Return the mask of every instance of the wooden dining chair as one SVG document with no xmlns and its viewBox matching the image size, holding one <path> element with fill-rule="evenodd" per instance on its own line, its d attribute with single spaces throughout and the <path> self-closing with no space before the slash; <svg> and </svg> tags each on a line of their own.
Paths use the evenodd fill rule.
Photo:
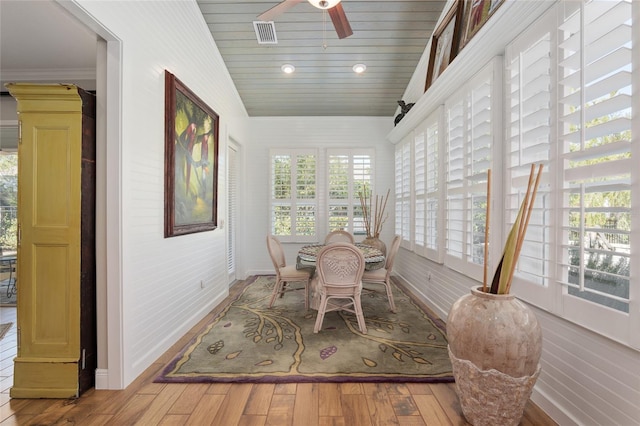
<svg viewBox="0 0 640 426">
<path fill-rule="evenodd" d="M 338 242 L 346 242 L 354 245 L 355 241 L 352 234 L 346 231 L 342 230 L 335 230 L 326 235 L 324 243 L 327 244 Z"/>
<path fill-rule="evenodd" d="M 286 292 L 294 290 L 302 290 L 299 288 L 286 288 L 286 284 L 292 282 L 303 282 L 305 295 L 305 309 L 309 309 L 309 284 L 311 272 L 309 269 L 302 269 L 298 270 L 295 265 L 286 265 L 285 255 L 280 241 L 274 235 L 268 235 L 266 240 L 268 250 L 276 272 L 276 282 L 274 286 L 270 301 L 268 305 L 270 309 L 278 295 L 282 296 Z"/>
<path fill-rule="evenodd" d="M 385 286 L 388 300 L 391 311 L 395 313 L 396 309 L 393 297 L 391 283 L 391 274 L 395 258 L 401 242 L 401 236 L 396 235 L 393 240 L 387 257 L 385 262 L 385 266 L 379 269 L 366 271 L 364 272 L 362 280 L 366 288 L 366 284 L 381 284 Z"/>
<path fill-rule="evenodd" d="M 342 242 L 338 242 L 326 246 L 319 252 L 316 264 L 318 291 L 320 296 L 320 300 L 314 329 L 314 333 L 318 333 L 321 328 L 325 314 L 332 311 L 347 311 L 355 314 L 361 333 L 366 334 L 367 330 L 364 318 L 360 299 L 362 288 L 362 277 L 365 265 L 364 257 L 361 251 L 353 244 Z"/>
</svg>

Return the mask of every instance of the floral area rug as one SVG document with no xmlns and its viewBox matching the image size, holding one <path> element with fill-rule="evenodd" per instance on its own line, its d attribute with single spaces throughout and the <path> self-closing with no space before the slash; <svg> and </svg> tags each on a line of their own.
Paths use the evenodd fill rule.
<svg viewBox="0 0 640 426">
<path fill-rule="evenodd" d="M 355 315 L 344 312 L 330 312 L 325 315 L 322 331 L 313 334 L 316 310 L 304 310 L 304 291 L 287 292 L 269 310 L 268 303 L 275 280 L 274 276 L 254 276 L 237 298 L 226 306 L 213 322 L 207 325 L 181 353 L 166 366 L 155 382 L 265 382 L 269 383 L 296 382 L 370 382 L 374 381 L 397 382 L 451 382 L 453 379 L 443 322 L 398 287 L 393 286 L 397 313 L 390 313 L 383 286 L 371 286 L 375 291 L 364 290 L 361 298 L 368 334 L 360 334 Z"/>
</svg>

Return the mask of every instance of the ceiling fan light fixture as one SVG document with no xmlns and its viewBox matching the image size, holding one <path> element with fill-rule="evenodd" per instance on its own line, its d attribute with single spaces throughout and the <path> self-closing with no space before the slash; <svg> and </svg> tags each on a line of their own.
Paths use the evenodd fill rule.
<svg viewBox="0 0 640 426">
<path fill-rule="evenodd" d="M 309 0 L 307 1 L 315 7 L 324 10 L 329 9 L 335 6 L 342 1 L 340 0 Z"/>
<path fill-rule="evenodd" d="M 290 74 L 294 72 L 295 70 L 295 66 L 291 64 L 284 64 L 281 66 L 281 70 L 286 74 Z"/>
<path fill-rule="evenodd" d="M 357 64 L 355 64 L 352 68 L 355 73 L 359 74 L 363 73 L 366 69 L 367 68 L 365 64 L 359 63 Z"/>
</svg>

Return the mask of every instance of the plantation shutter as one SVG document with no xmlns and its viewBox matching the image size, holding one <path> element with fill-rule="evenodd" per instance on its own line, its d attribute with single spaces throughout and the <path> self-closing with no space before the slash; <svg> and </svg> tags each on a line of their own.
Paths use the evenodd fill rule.
<svg viewBox="0 0 640 426">
<path fill-rule="evenodd" d="M 402 235 L 402 244 L 407 248 L 411 247 L 411 143 L 405 143 L 402 148 Z"/>
<path fill-rule="evenodd" d="M 335 230 L 349 230 L 349 209 L 350 193 L 349 182 L 350 168 L 349 155 L 345 154 L 329 154 L 328 159 L 328 184 L 329 194 L 328 198 L 329 202 L 329 212 L 328 216 L 329 226 L 329 232 Z"/>
<path fill-rule="evenodd" d="M 395 186 L 396 194 L 395 206 L 396 234 L 402 237 L 402 246 L 408 249 L 411 249 L 411 210 L 411 156 L 412 134 L 409 134 L 401 143 L 396 146 L 395 157 Z"/>
<path fill-rule="evenodd" d="M 363 212 L 360 201 L 359 194 L 373 194 L 375 199 L 373 180 L 373 152 L 369 153 L 357 153 L 353 155 L 353 181 L 352 202 L 353 208 L 352 233 L 355 235 L 366 235 L 366 231 L 363 218 Z"/>
<path fill-rule="evenodd" d="M 359 196 L 360 193 L 369 194 L 373 191 L 373 172 L 372 168 L 373 154 L 370 150 L 328 150 L 328 181 L 329 231 L 338 230 L 346 230 L 356 235 L 365 235 L 366 231 L 364 227 L 362 209 Z"/>
<path fill-rule="evenodd" d="M 465 105 L 466 97 L 459 94 L 457 99 L 449 102 L 445 107 L 447 130 L 447 151 L 447 225 L 446 252 L 449 259 L 448 264 L 455 264 L 465 260 L 465 243 L 468 232 L 466 205 L 466 186 L 464 172 L 466 137 L 465 126 L 467 121 L 465 117 L 467 109 Z"/>
<path fill-rule="evenodd" d="M 446 263 L 453 268 L 476 278 L 480 277 L 484 260 L 484 250 L 487 192 L 487 172 L 489 168 L 494 168 L 500 163 L 495 158 L 495 145 L 493 141 L 496 136 L 494 115 L 498 109 L 493 103 L 499 102 L 499 97 L 494 93 L 498 88 L 494 81 L 499 81 L 500 61 L 496 59 L 488 64 L 480 73 L 445 104 L 445 114 L 447 138 L 447 216 Z"/>
<path fill-rule="evenodd" d="M 316 241 L 316 217 L 317 207 L 316 184 L 317 179 L 316 154 L 314 150 L 284 150 L 282 151 L 272 151 L 271 158 L 271 186 L 272 190 L 271 205 L 271 233 L 285 241 Z"/>
<path fill-rule="evenodd" d="M 414 218 L 414 252 L 424 255 L 426 246 L 426 180 L 426 159 L 425 126 L 423 125 L 415 130 L 414 141 L 414 195 L 415 199 Z"/>
<path fill-rule="evenodd" d="M 638 158 L 632 160 L 632 94 L 634 90 L 632 80 L 632 1 L 592 1 L 588 2 L 566 2 L 561 9 L 558 48 L 559 103 L 557 119 L 563 191 L 562 206 L 562 282 L 568 291 L 564 306 L 568 314 L 579 316 L 579 306 L 573 309 L 573 300 L 579 298 L 608 307 L 626 314 L 629 310 L 630 265 L 632 216 L 631 211 L 631 183 L 637 180 Z M 587 315 L 582 321 L 593 322 Z"/>
<path fill-rule="evenodd" d="M 442 263 L 443 251 L 442 247 L 444 239 L 443 212 L 442 214 L 443 205 L 439 200 L 442 193 L 441 186 L 444 181 L 440 176 L 442 168 L 440 158 L 442 135 L 440 129 L 442 118 L 442 108 L 439 108 L 426 119 L 424 127 L 425 163 L 425 248 L 424 253 L 426 257 L 436 262 Z"/>
<path fill-rule="evenodd" d="M 440 162 L 438 157 L 441 132 L 438 131 L 442 115 L 442 108 L 438 108 L 429 115 L 421 125 L 416 128 L 413 140 L 413 168 L 414 220 L 414 252 L 420 255 L 437 262 L 442 262 L 441 250 L 438 246 L 443 239 L 442 226 L 438 209 L 443 204 L 439 201 L 441 195 L 439 174 L 440 170 Z"/>
<path fill-rule="evenodd" d="M 518 288 L 518 295 L 527 295 L 527 300 L 540 302 L 548 296 L 541 291 L 540 286 L 548 287 L 551 273 L 551 254 L 554 250 L 551 237 L 551 201 L 549 180 L 552 131 L 551 123 L 552 85 L 552 30 L 555 25 L 555 13 L 548 13 L 506 47 L 505 63 L 506 81 L 505 100 L 507 124 L 506 129 L 505 158 L 504 219 L 505 224 L 504 235 L 508 234 L 516 218 L 527 189 L 532 164 L 543 165 L 543 175 L 537 192 L 533 210 L 514 276 L 514 289 Z"/>
</svg>

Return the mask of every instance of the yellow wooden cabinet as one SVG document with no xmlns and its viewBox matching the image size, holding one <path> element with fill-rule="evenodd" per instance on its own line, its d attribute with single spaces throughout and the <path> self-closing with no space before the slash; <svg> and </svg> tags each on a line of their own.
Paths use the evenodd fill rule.
<svg viewBox="0 0 640 426">
<path fill-rule="evenodd" d="M 17 101 L 19 126 L 18 165 L 18 250 L 17 255 L 18 291 L 17 296 L 18 350 L 14 365 L 14 384 L 9 394 L 15 398 L 65 398 L 77 396 L 94 384 L 96 362 L 95 323 L 95 103 L 94 96 L 72 85 L 7 84 L 7 88 Z"/>
</svg>

